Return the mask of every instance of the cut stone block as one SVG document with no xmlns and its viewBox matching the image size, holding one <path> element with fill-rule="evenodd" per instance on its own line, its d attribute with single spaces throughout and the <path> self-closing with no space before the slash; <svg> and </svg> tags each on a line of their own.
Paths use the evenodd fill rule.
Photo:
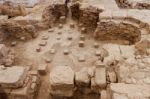
<svg viewBox="0 0 150 99">
<path fill-rule="evenodd" d="M 63 25 L 61 24 L 60 23 L 58 27 L 59 29 L 63 28 Z"/>
<path fill-rule="evenodd" d="M 41 51 L 41 47 L 39 45 L 36 49 L 37 52 L 40 52 Z"/>
<path fill-rule="evenodd" d="M 65 16 L 61 16 L 60 19 L 60 23 L 64 24 L 66 21 L 66 17 Z"/>
<path fill-rule="evenodd" d="M 80 40 L 84 41 L 85 40 L 85 36 L 83 35 L 81 35 L 80 38 Z"/>
<path fill-rule="evenodd" d="M 106 68 L 104 67 L 99 67 L 95 69 L 95 77 L 94 75 L 95 78 L 94 79 L 97 86 L 99 86 L 99 88 L 105 88 L 106 86 Z"/>
<path fill-rule="evenodd" d="M 68 50 L 70 49 L 64 49 L 63 53 L 65 54 L 63 55 L 68 55 L 70 51 Z"/>
<path fill-rule="evenodd" d="M 1 68 L 0 71 L 0 83 L 1 87 L 8 88 L 15 88 L 22 87 L 23 86 L 23 82 L 24 82 L 27 75 L 27 73 L 26 68 L 17 66 L 12 66 L 14 67 L 7 67 L 7 68 L 2 70 Z"/>
<path fill-rule="evenodd" d="M 70 68 L 72 67 L 66 66 L 58 66 L 54 68 L 53 68 L 50 74 L 50 83 L 51 87 L 50 92 L 52 95 L 63 96 L 69 97 L 72 96 L 74 91 L 73 92 L 74 88 L 74 73 L 72 69 Z"/>
<path fill-rule="evenodd" d="M 39 44 L 41 46 L 46 46 L 47 42 L 47 41 L 42 40 Z"/>
<path fill-rule="evenodd" d="M 50 54 L 55 54 L 56 52 L 56 50 L 54 49 L 50 49 Z"/>
<path fill-rule="evenodd" d="M 68 36 L 68 40 L 72 40 L 72 36 Z"/>
<path fill-rule="evenodd" d="M 14 42 L 11 42 L 11 46 L 16 46 L 17 42 L 16 41 L 12 41 Z"/>
<path fill-rule="evenodd" d="M 79 71 L 75 73 L 75 81 L 77 85 L 82 86 L 89 86 L 90 82 L 90 78 L 88 74 L 88 68 L 85 67 L 83 68 Z"/>
<path fill-rule="evenodd" d="M 78 61 L 81 62 L 85 62 L 85 60 L 86 60 L 84 55 L 80 55 Z"/>
<path fill-rule="evenodd" d="M 82 27 L 84 28 L 81 28 L 81 33 L 86 33 L 86 31 L 87 33 L 86 28 Z"/>
<path fill-rule="evenodd" d="M 101 56 L 101 51 L 99 50 L 98 49 L 95 53 L 96 56 Z"/>
<path fill-rule="evenodd" d="M 49 29 L 48 32 L 54 32 L 54 29 Z"/>
<path fill-rule="evenodd" d="M 94 43 L 94 48 L 98 48 L 99 46 L 99 44 L 98 43 Z"/>
<path fill-rule="evenodd" d="M 72 22 L 70 25 L 71 28 L 74 28 L 75 26 L 74 22 L 73 24 Z"/>
<path fill-rule="evenodd" d="M 79 41 L 79 47 L 84 47 L 85 45 L 84 41 Z"/>
<path fill-rule="evenodd" d="M 42 35 L 42 40 L 48 40 L 49 38 L 49 36 L 48 35 L 44 35 L 43 37 Z"/>
<path fill-rule="evenodd" d="M 42 64 L 38 66 L 38 70 L 39 74 L 44 75 L 46 74 L 48 69 L 48 65 L 46 64 Z"/>
</svg>

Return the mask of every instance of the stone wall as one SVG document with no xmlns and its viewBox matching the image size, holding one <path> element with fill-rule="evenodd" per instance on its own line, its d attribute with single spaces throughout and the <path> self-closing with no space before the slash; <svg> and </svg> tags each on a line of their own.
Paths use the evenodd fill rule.
<svg viewBox="0 0 150 99">
<path fill-rule="evenodd" d="M 98 24 L 97 28 L 94 34 L 94 35 L 96 39 L 104 41 L 111 40 L 129 41 L 131 43 L 129 44 L 134 44 L 135 42 L 140 41 L 141 35 L 140 30 L 136 27 L 130 24 L 124 23 L 117 23 L 113 21 L 100 21 Z"/>
<path fill-rule="evenodd" d="M 3 23 L 2 21 L 0 25 L 1 29 L 1 32 L 3 32 L 5 36 L 6 36 L 9 38 L 21 39 L 19 38 L 24 37 L 27 41 L 27 39 L 31 39 L 35 37 L 37 35 L 35 27 L 32 25 L 22 25 L 18 23 L 15 21 L 3 21 Z"/>
<path fill-rule="evenodd" d="M 54 1 L 56 0 L 52 0 L 52 2 L 48 7 L 47 6 L 43 12 L 42 18 L 43 16 L 43 22 L 50 26 L 50 27 L 54 25 L 54 23 L 60 22 L 59 21 L 61 16 L 66 16 L 68 9 L 65 3 L 65 0 L 59 0 L 61 1 L 58 0 Z"/>
<path fill-rule="evenodd" d="M 105 9 L 100 5 L 91 5 L 86 3 L 82 3 L 76 2 L 72 4 L 71 8 L 72 14 L 72 18 L 78 21 L 80 25 L 81 23 L 82 25 L 82 27 L 86 27 L 88 31 L 89 29 L 90 31 L 95 29 L 97 27 L 97 23 L 99 20 L 99 13 L 100 13 Z"/>
<path fill-rule="evenodd" d="M 138 9 L 150 9 L 150 1 L 147 0 L 146 2 L 146 0 L 144 1 L 145 0 L 141 1 L 136 0 L 138 1 L 132 0 L 116 0 L 116 2 L 117 2 L 119 7 L 125 8 Z"/>
</svg>

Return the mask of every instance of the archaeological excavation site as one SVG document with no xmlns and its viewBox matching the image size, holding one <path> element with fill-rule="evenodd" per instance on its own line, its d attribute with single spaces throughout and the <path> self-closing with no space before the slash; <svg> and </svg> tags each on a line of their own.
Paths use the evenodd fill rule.
<svg viewBox="0 0 150 99">
<path fill-rule="evenodd" d="M 150 99 L 150 0 L 0 0 L 0 99 Z"/>
</svg>

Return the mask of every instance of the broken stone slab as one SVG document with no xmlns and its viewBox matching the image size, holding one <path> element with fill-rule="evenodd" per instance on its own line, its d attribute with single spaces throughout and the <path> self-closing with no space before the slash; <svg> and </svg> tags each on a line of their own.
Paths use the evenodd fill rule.
<svg viewBox="0 0 150 99">
<path fill-rule="evenodd" d="M 17 66 L 12 66 L 14 67 L 7 67 L 7 68 L 2 70 L 1 68 L 0 71 L 0 83 L 1 87 L 6 88 L 15 88 L 22 87 L 23 86 L 23 82 L 24 82 L 27 75 L 27 71 L 26 68 Z"/>
<path fill-rule="evenodd" d="M 88 72 L 88 68 L 85 67 L 83 68 L 79 71 L 75 73 L 75 81 L 77 85 L 82 86 L 89 86 L 90 82 L 90 78 Z"/>
<path fill-rule="evenodd" d="M 73 92 L 74 88 L 74 72 L 71 67 L 67 66 L 56 66 L 58 67 L 54 67 L 50 73 L 50 83 L 51 89 L 50 89 L 51 91 L 50 92 L 52 95 L 63 96 L 69 97 L 72 96 L 74 91 Z"/>
<path fill-rule="evenodd" d="M 49 71 L 47 71 L 48 69 L 48 65 L 46 64 L 42 64 L 38 66 L 38 70 L 39 74 L 44 75 Z"/>
</svg>

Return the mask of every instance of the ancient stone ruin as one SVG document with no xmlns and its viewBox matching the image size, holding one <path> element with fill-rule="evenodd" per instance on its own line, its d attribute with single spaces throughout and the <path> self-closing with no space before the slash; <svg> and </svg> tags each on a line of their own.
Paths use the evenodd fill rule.
<svg viewBox="0 0 150 99">
<path fill-rule="evenodd" d="M 150 99 L 150 0 L 0 0 L 0 99 Z"/>
</svg>

